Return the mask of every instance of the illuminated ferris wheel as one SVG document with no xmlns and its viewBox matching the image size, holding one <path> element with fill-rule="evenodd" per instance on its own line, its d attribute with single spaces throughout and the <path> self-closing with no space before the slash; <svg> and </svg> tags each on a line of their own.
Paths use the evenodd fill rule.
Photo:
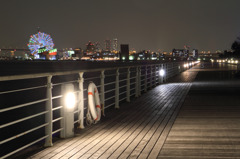
<svg viewBox="0 0 240 159">
<path fill-rule="evenodd" d="M 36 55 L 38 54 L 38 50 L 42 48 L 46 49 L 46 51 L 52 50 L 54 46 L 54 44 L 52 40 L 51 36 L 43 32 L 41 32 L 39 31 L 38 33 L 30 36 L 30 41 L 29 39 L 28 47 L 31 52 L 31 54 Z"/>
</svg>

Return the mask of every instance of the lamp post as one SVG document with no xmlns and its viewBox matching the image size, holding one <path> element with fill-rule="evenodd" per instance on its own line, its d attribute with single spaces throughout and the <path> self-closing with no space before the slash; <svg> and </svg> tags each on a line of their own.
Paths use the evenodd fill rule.
<svg viewBox="0 0 240 159">
<path fill-rule="evenodd" d="M 76 98 L 74 92 L 74 88 L 73 84 L 64 84 L 66 85 L 62 85 L 62 92 L 63 96 L 62 100 L 63 110 L 61 112 L 63 118 L 61 124 L 62 129 L 63 127 L 63 131 L 61 131 L 61 137 L 64 138 L 73 137 L 74 135 L 74 111 L 76 100 Z"/>
</svg>

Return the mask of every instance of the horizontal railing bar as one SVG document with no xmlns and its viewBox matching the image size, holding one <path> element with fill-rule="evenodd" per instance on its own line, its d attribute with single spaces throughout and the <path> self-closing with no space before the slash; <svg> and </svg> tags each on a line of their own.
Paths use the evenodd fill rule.
<svg viewBox="0 0 240 159">
<path fill-rule="evenodd" d="M 135 90 L 135 88 L 131 88 L 133 89 L 130 89 L 130 91 Z"/>
<path fill-rule="evenodd" d="M 128 79 L 121 79 L 123 80 L 119 80 L 119 82 L 126 81 Z"/>
<path fill-rule="evenodd" d="M 100 88 L 102 86 L 100 85 L 96 85 L 97 88 Z"/>
<path fill-rule="evenodd" d="M 124 92 L 118 94 L 121 95 L 127 92 L 128 91 L 124 91 Z"/>
<path fill-rule="evenodd" d="M 105 101 L 106 101 L 115 97 L 116 96 L 111 96 L 113 97 L 106 98 Z"/>
<path fill-rule="evenodd" d="M 80 112 L 77 110 L 73 112 L 75 113 L 73 114 Z"/>
<path fill-rule="evenodd" d="M 129 78 L 131 79 L 135 79 L 137 77 L 135 76 L 133 77 Z"/>
<path fill-rule="evenodd" d="M 110 89 L 110 90 L 104 92 L 104 93 L 108 93 L 114 91 L 115 91 L 115 87 L 114 89 Z"/>
<path fill-rule="evenodd" d="M 0 92 L 0 95 L 9 93 L 13 93 L 23 91 L 35 89 L 42 88 L 46 87 L 48 85 L 42 85 L 44 86 L 33 87 L 21 89 L 8 91 Z"/>
<path fill-rule="evenodd" d="M 125 100 L 127 98 L 125 97 L 121 99 L 120 98 L 119 102 Z"/>
<path fill-rule="evenodd" d="M 77 90 L 73 92 L 75 94 L 80 92 L 80 90 Z"/>
<path fill-rule="evenodd" d="M 106 75 L 105 76 L 105 77 L 116 76 L 116 74 L 108 74 Z"/>
<path fill-rule="evenodd" d="M 129 72 L 119 72 L 119 75 L 126 74 Z"/>
<path fill-rule="evenodd" d="M 59 95 L 59 96 L 52 97 L 52 99 L 55 99 L 63 97 L 63 95 Z"/>
<path fill-rule="evenodd" d="M 4 156 L 2 156 L 2 159 L 3 159 L 9 156 L 22 150 L 40 141 L 47 138 L 49 135 L 46 135 L 42 137 L 37 140 L 35 140 L 35 141 L 28 144 L 14 151 L 13 151 L 10 153 Z"/>
<path fill-rule="evenodd" d="M 60 118 L 57 118 L 53 120 L 52 121 L 53 124 L 55 122 L 63 119 L 63 117 L 58 117 Z"/>
<path fill-rule="evenodd" d="M 122 88 L 126 87 L 128 85 L 124 85 L 120 87 L 119 88 L 119 89 Z"/>
<path fill-rule="evenodd" d="M 79 121 L 80 120 L 76 120 L 75 122 L 74 120 L 74 124 L 78 123 Z"/>
<path fill-rule="evenodd" d="M 45 111 L 31 116 L 30 116 L 17 120 L 14 121 L 6 124 L 1 125 L 0 128 L 2 128 L 15 124 L 29 119 L 42 115 L 47 113 L 49 111 Z"/>
<path fill-rule="evenodd" d="M 54 108 L 51 110 L 53 111 L 63 108 L 63 106 L 59 106 Z"/>
<path fill-rule="evenodd" d="M 110 82 L 103 85 L 107 86 L 105 85 L 115 84 L 117 82 L 114 81 L 112 82 Z"/>
<path fill-rule="evenodd" d="M 88 81 L 87 80 L 97 79 L 101 77 L 91 77 L 89 78 L 84 78 L 84 80 Z"/>
<path fill-rule="evenodd" d="M 23 104 L 22 104 L 15 106 L 11 107 L 2 109 L 1 108 L 0 113 L 11 110 L 23 107 L 30 105 L 31 105 L 43 102 L 49 100 L 47 99 L 43 99 L 36 101 Z"/>
<path fill-rule="evenodd" d="M 111 104 L 104 107 L 104 109 L 106 109 L 116 104 L 114 103 Z"/>
<path fill-rule="evenodd" d="M 132 83 L 131 82 L 130 86 L 133 85 L 137 84 L 136 83 L 136 82 Z"/>
<path fill-rule="evenodd" d="M 135 91 L 134 93 L 130 94 L 130 96 L 135 95 Z"/>
<path fill-rule="evenodd" d="M 78 82 L 78 80 L 74 80 L 72 81 L 63 82 L 52 84 L 52 86 L 54 86 L 61 85 L 71 83 Z"/>
<path fill-rule="evenodd" d="M 38 129 L 46 126 L 47 124 L 48 126 L 48 123 L 44 123 L 46 124 L 43 124 L 37 127 L 31 129 L 27 131 L 26 131 L 14 136 L 4 140 L 0 142 L 0 145 L 7 142 L 20 137 L 29 133 Z"/>
<path fill-rule="evenodd" d="M 52 135 L 56 133 L 61 131 L 62 129 L 63 131 L 63 128 L 59 128 L 61 129 L 58 129 L 52 132 Z"/>
</svg>

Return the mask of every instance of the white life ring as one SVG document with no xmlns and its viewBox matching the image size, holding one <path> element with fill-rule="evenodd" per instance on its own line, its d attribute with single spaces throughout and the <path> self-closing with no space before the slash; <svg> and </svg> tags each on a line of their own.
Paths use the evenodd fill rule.
<svg viewBox="0 0 240 159">
<path fill-rule="evenodd" d="M 101 117 L 101 109 L 99 95 L 98 90 L 96 86 L 93 82 L 90 82 L 89 86 L 88 87 L 88 103 L 90 110 L 92 116 L 95 121 L 99 121 Z"/>
</svg>

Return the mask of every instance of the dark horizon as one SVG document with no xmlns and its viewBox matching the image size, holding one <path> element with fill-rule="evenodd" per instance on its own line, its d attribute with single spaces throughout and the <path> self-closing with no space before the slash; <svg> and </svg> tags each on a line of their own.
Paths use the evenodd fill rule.
<svg viewBox="0 0 240 159">
<path fill-rule="evenodd" d="M 0 33 L 0 48 L 14 47 L 17 48 L 27 48 L 27 44 L 31 35 L 37 33 L 37 27 L 40 27 L 40 31 L 50 34 L 52 38 L 56 48 L 85 48 L 85 45 L 89 40 L 94 42 L 98 41 L 103 45 L 104 39 L 110 39 L 117 38 L 120 44 L 127 43 L 131 49 L 141 50 L 164 51 L 170 51 L 174 48 L 183 48 L 184 45 L 189 45 L 193 49 L 215 52 L 217 50 L 223 50 L 230 49 L 232 44 L 240 32 L 240 22 L 238 20 L 240 1 L 236 0 L 231 0 L 222 2 L 215 0 L 208 1 L 198 0 L 182 0 L 184 1 L 173 0 L 169 1 L 165 0 L 153 0 L 149 1 L 137 0 L 109 1 L 111 0 L 95 1 L 83 1 L 69 0 L 71 1 L 55 0 L 51 1 L 43 0 L 39 2 L 27 0 L 19 1 L 15 0 L 9 1 L 1 1 L 0 18 L 2 22 Z"/>
</svg>

